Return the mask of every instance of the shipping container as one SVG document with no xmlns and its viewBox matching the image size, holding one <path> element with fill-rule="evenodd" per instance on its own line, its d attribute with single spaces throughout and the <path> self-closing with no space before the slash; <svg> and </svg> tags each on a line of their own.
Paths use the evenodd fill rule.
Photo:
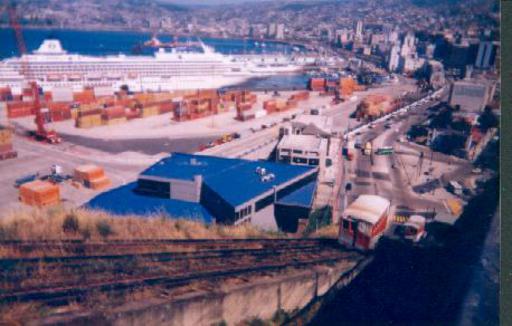
<svg viewBox="0 0 512 326">
<path fill-rule="evenodd" d="M 89 164 L 87 165 L 78 166 L 74 171 L 73 180 L 79 182 L 89 181 L 97 179 L 102 178 L 105 176 L 104 170 L 103 168 L 96 165 Z"/>
<path fill-rule="evenodd" d="M 19 197 L 20 201 L 28 205 L 41 207 L 58 204 L 60 201 L 60 191 L 59 186 L 47 181 L 36 180 L 31 182 L 26 183 L 20 186 L 19 191 Z"/>
</svg>

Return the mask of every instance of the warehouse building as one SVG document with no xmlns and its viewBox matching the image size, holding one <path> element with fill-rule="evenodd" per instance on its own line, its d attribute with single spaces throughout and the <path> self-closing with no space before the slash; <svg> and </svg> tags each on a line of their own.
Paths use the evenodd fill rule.
<svg viewBox="0 0 512 326">
<path fill-rule="evenodd" d="M 316 191 L 317 167 L 299 166 L 263 161 L 256 161 L 177 153 L 173 153 L 139 174 L 138 181 L 97 196 L 86 205 L 91 208 L 105 210 L 119 215 L 134 214 L 149 214 L 164 213 L 172 217 L 197 219 L 208 223 L 231 224 L 250 223 L 268 229 L 294 232 L 297 228 L 299 218 L 307 218 Z"/>
</svg>

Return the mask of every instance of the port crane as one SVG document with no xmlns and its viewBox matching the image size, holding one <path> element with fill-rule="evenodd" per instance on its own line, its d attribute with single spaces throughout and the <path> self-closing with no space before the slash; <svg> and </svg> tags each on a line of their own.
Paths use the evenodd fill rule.
<svg viewBox="0 0 512 326">
<path fill-rule="evenodd" d="M 61 139 L 58 135 L 55 130 L 47 130 L 45 127 L 45 119 L 42 111 L 39 88 L 36 80 L 33 76 L 30 66 L 26 58 L 22 57 L 27 54 L 27 50 L 21 28 L 21 26 L 17 19 L 16 4 L 7 2 L 7 10 L 9 18 L 9 23 L 15 34 L 15 39 L 19 53 L 22 58 L 21 63 L 21 71 L 23 75 L 28 82 L 32 94 L 32 98 L 35 117 L 36 130 L 33 134 L 38 141 L 45 141 L 51 144 L 57 144 L 61 142 Z"/>
</svg>

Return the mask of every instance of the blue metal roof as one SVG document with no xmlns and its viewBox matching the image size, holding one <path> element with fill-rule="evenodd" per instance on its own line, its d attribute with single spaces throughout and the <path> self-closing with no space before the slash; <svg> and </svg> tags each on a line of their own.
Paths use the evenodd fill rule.
<svg viewBox="0 0 512 326">
<path fill-rule="evenodd" d="M 302 175 L 315 169 L 314 167 L 304 166 L 298 166 L 281 163 L 276 163 L 264 161 L 254 161 L 198 155 L 177 153 L 173 153 L 170 157 L 165 158 L 143 172 L 141 175 L 168 178 L 193 180 L 194 175 L 202 175 L 206 185 L 218 194 L 232 206 L 237 206 L 247 201 L 272 189 L 272 188 Z M 276 177 L 271 181 L 263 182 L 260 177 L 256 172 L 256 167 L 261 167 L 266 169 L 267 173 L 273 173 Z"/>
<path fill-rule="evenodd" d="M 310 208 L 313 202 L 313 199 L 317 184 L 316 181 L 312 181 L 286 196 L 282 198 L 277 202 L 278 204 L 298 206 Z"/>
<path fill-rule="evenodd" d="M 102 210 L 117 215 L 128 215 L 132 214 L 146 216 L 158 214 L 164 214 L 170 217 L 188 219 L 201 221 L 207 223 L 212 223 L 213 217 L 200 204 L 170 199 L 161 198 L 139 194 L 133 191 L 136 187 L 138 183 L 134 182 L 100 194 L 84 205 L 86 208 Z"/>
</svg>

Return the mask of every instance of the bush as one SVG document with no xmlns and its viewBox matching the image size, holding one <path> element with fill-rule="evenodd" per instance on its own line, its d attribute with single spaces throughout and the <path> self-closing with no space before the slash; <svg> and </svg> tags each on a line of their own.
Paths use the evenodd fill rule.
<svg viewBox="0 0 512 326">
<path fill-rule="evenodd" d="M 332 222 L 332 208 L 329 206 L 323 207 L 325 208 L 315 210 L 311 212 L 308 220 L 308 224 L 305 231 L 306 235 L 311 233 L 323 227 L 330 225 Z"/>
<path fill-rule="evenodd" d="M 97 222 L 96 227 L 98 233 L 101 237 L 106 238 L 114 233 L 110 225 L 107 221 L 103 220 Z"/>
<path fill-rule="evenodd" d="M 62 224 L 62 228 L 65 233 L 77 233 L 79 230 L 79 222 L 77 217 L 72 213 L 67 215 L 66 216 Z"/>
</svg>

